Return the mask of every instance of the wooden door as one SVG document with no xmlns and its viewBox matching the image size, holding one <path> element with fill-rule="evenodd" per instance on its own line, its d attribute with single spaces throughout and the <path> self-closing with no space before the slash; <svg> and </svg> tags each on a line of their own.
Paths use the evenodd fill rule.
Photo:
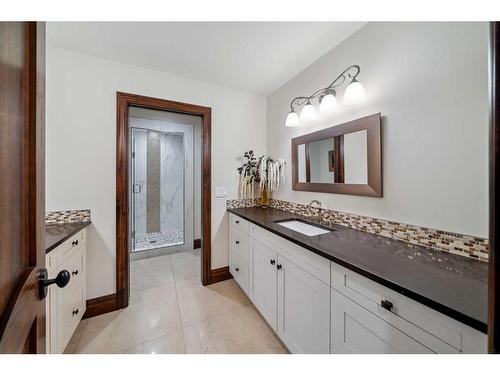
<svg viewBox="0 0 500 375">
<path fill-rule="evenodd" d="M 277 256 L 276 252 L 256 241 L 252 241 L 251 248 L 250 259 L 250 283 L 251 281 L 250 292 L 251 298 L 253 302 L 262 315 L 273 329 L 277 329 L 277 271 L 276 266 L 277 260 Z"/>
<path fill-rule="evenodd" d="M 278 276 L 278 334 L 291 353 L 326 354 L 330 352 L 330 287 L 301 268 L 279 255 L 277 262 Z"/>
<path fill-rule="evenodd" d="M 45 303 L 39 298 L 38 281 L 38 274 L 45 264 L 44 228 L 44 123 L 45 27 L 44 23 L 22 22 L 0 22 L 0 236 L 0 353 L 45 353 Z"/>
</svg>

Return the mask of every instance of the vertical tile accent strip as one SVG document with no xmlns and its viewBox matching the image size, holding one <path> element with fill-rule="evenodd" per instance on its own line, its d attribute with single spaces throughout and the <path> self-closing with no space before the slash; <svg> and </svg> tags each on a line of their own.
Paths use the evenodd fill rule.
<svg viewBox="0 0 500 375">
<path fill-rule="evenodd" d="M 160 178 L 161 174 L 160 163 L 161 156 L 160 147 L 160 135 L 158 132 L 148 131 L 147 144 L 147 214 L 146 229 L 147 233 L 153 233 L 160 232 Z"/>
</svg>

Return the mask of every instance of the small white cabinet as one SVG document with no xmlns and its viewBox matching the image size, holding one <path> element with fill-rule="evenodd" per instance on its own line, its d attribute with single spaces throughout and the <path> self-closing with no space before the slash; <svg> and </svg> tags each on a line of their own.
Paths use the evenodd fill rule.
<svg viewBox="0 0 500 375">
<path fill-rule="evenodd" d="M 86 234 L 85 229 L 83 229 L 51 251 L 46 256 L 46 264 L 49 278 L 54 278 L 61 270 L 67 270 L 70 274 L 70 282 L 63 288 L 59 288 L 54 285 L 48 288 L 48 292 L 46 300 L 46 343 L 47 353 L 56 354 L 63 353 L 86 309 Z"/>
</svg>

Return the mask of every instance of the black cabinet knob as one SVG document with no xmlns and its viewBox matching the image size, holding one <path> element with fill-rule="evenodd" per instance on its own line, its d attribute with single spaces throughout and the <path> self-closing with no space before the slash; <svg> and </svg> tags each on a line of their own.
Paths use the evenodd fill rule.
<svg viewBox="0 0 500 375">
<path fill-rule="evenodd" d="M 76 270 L 72 272 L 72 275 L 76 276 L 76 274 L 77 276 L 79 272 L 80 271 Z"/>
<path fill-rule="evenodd" d="M 235 271 L 239 272 L 239 268 L 237 267 L 236 266 Z"/>
<path fill-rule="evenodd" d="M 241 243 L 239 241 L 235 241 L 236 245 L 237 244 Z"/>
<path fill-rule="evenodd" d="M 76 241 L 72 241 L 72 246 L 77 246 L 79 242 L 78 240 L 74 240 Z"/>
<path fill-rule="evenodd" d="M 281 270 L 282 269 L 282 265 L 281 264 L 277 264 L 277 266 L 276 266 L 278 270 Z"/>
<path fill-rule="evenodd" d="M 381 306 L 385 309 L 389 311 L 392 311 L 393 307 L 393 303 L 387 300 L 382 300 L 381 302 Z"/>
<path fill-rule="evenodd" d="M 53 279 L 48 279 L 48 273 L 47 269 L 42 269 L 39 273 L 39 293 L 40 299 L 44 299 L 47 295 L 48 286 L 55 284 L 60 288 L 64 288 L 69 282 L 71 277 L 69 271 L 65 270 L 60 271 L 57 276 Z"/>
<path fill-rule="evenodd" d="M 241 222 L 238 220 L 235 221 L 237 225 L 238 224 Z"/>
<path fill-rule="evenodd" d="M 273 259 L 271 259 L 270 262 L 271 265 L 274 265 L 275 264 L 275 260 Z"/>
<path fill-rule="evenodd" d="M 73 316 L 78 314 L 79 313 L 79 309 L 77 308 L 78 309 L 74 309 L 72 313 Z"/>
</svg>

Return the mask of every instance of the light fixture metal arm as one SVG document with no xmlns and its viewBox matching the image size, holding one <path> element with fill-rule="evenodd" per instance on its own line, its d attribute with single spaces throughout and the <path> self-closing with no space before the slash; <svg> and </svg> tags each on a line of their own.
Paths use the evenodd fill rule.
<svg viewBox="0 0 500 375">
<path fill-rule="evenodd" d="M 295 110 L 293 106 L 300 106 L 309 102 L 313 99 L 317 97 L 321 97 L 327 94 L 332 91 L 337 87 L 339 87 L 345 83 L 347 79 L 351 79 L 351 82 L 356 79 L 360 72 L 360 68 L 359 65 L 352 65 L 347 68 L 332 82 L 328 86 L 318 90 L 313 93 L 309 96 L 300 96 L 296 97 L 291 101 L 290 106 L 293 112 Z"/>
</svg>

